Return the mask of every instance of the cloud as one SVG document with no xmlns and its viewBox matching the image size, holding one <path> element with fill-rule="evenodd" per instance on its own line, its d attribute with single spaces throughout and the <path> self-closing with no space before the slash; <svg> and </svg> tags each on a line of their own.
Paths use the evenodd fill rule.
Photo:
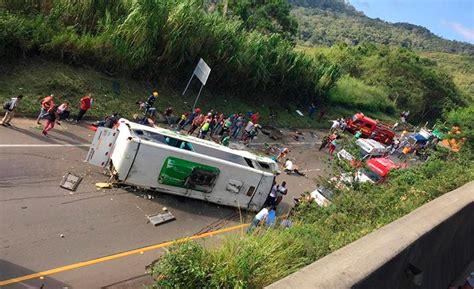
<svg viewBox="0 0 474 289">
<path fill-rule="evenodd" d="M 464 25 L 461 24 L 456 22 L 452 22 L 444 20 L 442 20 L 442 23 L 447 26 L 451 29 L 457 33 L 461 35 L 466 39 L 471 40 L 469 41 L 474 41 L 474 30 L 464 26 Z"/>
</svg>

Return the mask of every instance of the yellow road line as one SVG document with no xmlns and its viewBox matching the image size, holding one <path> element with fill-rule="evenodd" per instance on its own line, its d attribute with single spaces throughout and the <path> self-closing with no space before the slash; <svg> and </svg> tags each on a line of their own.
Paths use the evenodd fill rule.
<svg viewBox="0 0 474 289">
<path fill-rule="evenodd" d="M 154 250 L 162 248 L 167 247 L 175 243 L 180 243 L 184 242 L 188 240 L 194 240 L 203 238 L 236 230 L 241 229 L 248 226 L 248 224 L 243 224 L 234 226 L 213 231 L 197 235 L 195 235 L 157 244 L 145 247 L 124 252 L 86 261 L 73 264 L 48 270 L 18 277 L 6 280 L 0 281 L 0 286 L 4 286 L 50 275 L 79 268 L 96 264 L 136 254 L 141 254 L 146 251 Z"/>
</svg>

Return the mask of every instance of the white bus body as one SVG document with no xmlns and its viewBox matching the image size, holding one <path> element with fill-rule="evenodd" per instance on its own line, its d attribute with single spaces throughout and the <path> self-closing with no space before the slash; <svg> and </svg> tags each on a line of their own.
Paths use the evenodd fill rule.
<svg viewBox="0 0 474 289">
<path fill-rule="evenodd" d="M 148 127 L 120 119 L 118 129 L 98 128 L 87 157 L 90 163 L 104 167 L 109 166 L 117 181 L 122 183 L 141 187 L 166 193 L 198 199 L 229 206 L 239 207 L 247 210 L 256 211 L 262 207 L 271 189 L 278 167 L 275 161 L 269 158 L 258 156 L 246 151 L 236 150 L 208 141 L 184 135 L 165 129 Z"/>
</svg>

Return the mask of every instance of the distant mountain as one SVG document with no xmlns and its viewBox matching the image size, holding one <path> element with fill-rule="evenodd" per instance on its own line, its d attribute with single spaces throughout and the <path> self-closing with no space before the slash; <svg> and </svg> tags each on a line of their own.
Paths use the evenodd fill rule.
<svg viewBox="0 0 474 289">
<path fill-rule="evenodd" d="M 376 19 L 370 18 L 362 12 L 358 11 L 351 5 L 347 2 L 343 0 L 288 0 L 293 6 L 291 13 L 297 20 L 299 25 L 297 37 L 300 44 L 308 46 L 327 45 L 332 45 L 336 43 L 343 42 L 354 45 L 359 43 L 368 42 L 404 47 L 427 51 L 438 51 L 456 53 L 462 53 L 474 55 L 474 46 L 468 43 L 443 39 L 422 26 L 415 25 L 407 23 L 390 23 L 377 18 Z"/>
</svg>

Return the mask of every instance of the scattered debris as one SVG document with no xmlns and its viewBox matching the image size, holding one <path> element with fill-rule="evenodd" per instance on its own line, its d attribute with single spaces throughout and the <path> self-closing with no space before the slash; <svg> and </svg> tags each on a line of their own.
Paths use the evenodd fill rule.
<svg viewBox="0 0 474 289">
<path fill-rule="evenodd" d="M 168 222 L 175 219 L 174 215 L 170 214 L 172 213 L 168 211 L 168 212 L 160 214 L 148 215 L 147 216 L 148 220 L 155 226 Z"/>
<path fill-rule="evenodd" d="M 109 183 L 100 182 L 95 184 L 98 189 L 103 189 L 107 188 L 107 189 L 112 187 L 112 185 L 113 184 Z"/>
<path fill-rule="evenodd" d="M 81 176 L 77 176 L 70 173 L 66 173 L 68 174 L 64 175 L 62 180 L 60 184 L 60 187 L 73 191 L 75 191 L 79 185 L 82 179 L 82 177 Z"/>
</svg>

